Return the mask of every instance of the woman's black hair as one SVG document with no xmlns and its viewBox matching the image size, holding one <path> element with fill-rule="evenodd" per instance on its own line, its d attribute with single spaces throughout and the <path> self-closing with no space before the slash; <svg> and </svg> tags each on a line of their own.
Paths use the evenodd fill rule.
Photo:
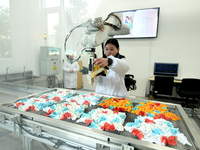
<svg viewBox="0 0 200 150">
<path fill-rule="evenodd" d="M 109 38 L 105 44 L 105 47 L 107 44 L 111 44 L 110 43 L 116 46 L 117 50 L 119 48 L 119 44 L 117 39 L 111 38 L 110 40 Z"/>
</svg>

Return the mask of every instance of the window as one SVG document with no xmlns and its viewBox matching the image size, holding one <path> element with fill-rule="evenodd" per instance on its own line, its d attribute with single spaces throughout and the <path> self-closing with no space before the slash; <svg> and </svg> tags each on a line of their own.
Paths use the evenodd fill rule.
<svg viewBox="0 0 200 150">
<path fill-rule="evenodd" d="M 45 7 L 47 8 L 56 7 L 60 6 L 60 0 L 45 0 Z"/>
<path fill-rule="evenodd" d="M 62 5 L 61 7 L 62 0 L 41 0 L 44 9 L 42 11 L 44 15 L 43 21 L 44 29 L 44 34 L 48 35 L 45 41 L 45 46 L 61 47 L 60 43 L 61 41 L 61 26 L 62 28 L 61 21 L 61 12 Z"/>
<path fill-rule="evenodd" d="M 47 30 L 48 34 L 47 36 L 48 38 L 48 44 L 46 45 L 51 46 L 58 46 L 58 41 L 59 37 L 58 39 L 59 22 L 59 13 L 50 13 L 48 14 L 47 15 L 47 28 L 48 32 Z"/>
<path fill-rule="evenodd" d="M 9 0 L 0 0 L 0 34 L 1 32 L 0 37 L 0 58 L 12 58 L 12 51 L 11 40 L 10 23 L 10 13 L 9 4 Z"/>
</svg>

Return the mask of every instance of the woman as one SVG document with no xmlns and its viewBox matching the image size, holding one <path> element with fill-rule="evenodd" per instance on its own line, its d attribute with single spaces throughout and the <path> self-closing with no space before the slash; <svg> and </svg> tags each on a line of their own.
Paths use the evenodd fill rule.
<svg viewBox="0 0 200 150">
<path fill-rule="evenodd" d="M 75 90 L 75 89 L 77 86 L 77 73 L 79 70 L 79 66 L 77 62 L 72 62 L 73 60 L 73 56 L 74 55 L 70 54 L 66 57 L 68 58 L 67 61 L 66 60 L 63 66 L 64 74 L 64 87 L 66 88 Z"/>
<path fill-rule="evenodd" d="M 98 59 L 94 60 L 94 64 L 97 65 L 97 64 L 101 67 L 105 67 L 107 68 L 107 72 L 106 76 L 104 76 L 100 75 L 95 77 L 94 82 L 94 83 L 98 83 L 97 87 L 95 92 L 101 94 L 109 95 L 114 96 L 124 97 L 128 97 L 128 93 L 126 87 L 125 88 L 124 78 L 125 74 L 129 69 L 129 64 L 125 57 L 125 56 L 119 54 L 119 50 L 120 50 L 118 41 L 115 39 L 113 38 L 106 41 L 105 48 L 104 52 L 106 54 L 102 57 L 104 58 L 96 58 Z"/>
</svg>

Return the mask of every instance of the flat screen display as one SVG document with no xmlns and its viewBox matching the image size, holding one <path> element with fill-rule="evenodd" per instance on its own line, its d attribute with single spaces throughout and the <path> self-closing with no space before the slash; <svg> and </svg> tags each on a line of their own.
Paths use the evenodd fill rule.
<svg viewBox="0 0 200 150">
<path fill-rule="evenodd" d="M 178 76 L 178 68 L 179 64 L 177 63 L 155 63 L 154 66 L 154 75 L 158 75 L 173 76 Z"/>
<path fill-rule="evenodd" d="M 59 48 L 50 47 L 48 48 L 49 50 L 49 55 L 59 55 L 60 51 Z"/>
<path fill-rule="evenodd" d="M 153 8 L 141 9 L 124 11 L 112 12 L 115 13 L 121 13 L 123 17 L 122 23 L 127 25 L 130 26 L 130 34 L 126 35 L 117 35 L 113 37 L 116 38 L 155 38 L 157 37 L 158 29 L 158 25 L 160 8 L 158 6 L 157 8 Z"/>
</svg>

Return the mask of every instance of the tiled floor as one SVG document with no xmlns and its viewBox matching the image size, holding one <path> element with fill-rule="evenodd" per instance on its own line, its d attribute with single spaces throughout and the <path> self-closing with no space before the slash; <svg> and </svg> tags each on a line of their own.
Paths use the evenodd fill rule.
<svg viewBox="0 0 200 150">
<path fill-rule="evenodd" d="M 0 128 L 0 150 L 23 150 L 23 146 L 22 137 L 18 136 L 19 135 L 15 135 L 10 131 L 3 129 L 5 128 Z M 34 150 L 54 150 L 56 149 L 51 146 L 45 145 L 46 144 L 41 144 L 40 142 L 34 141 L 33 144 Z M 198 125 L 196 123 L 192 117 L 191 116 L 190 120 L 194 127 L 200 135 L 200 129 Z M 176 103 L 181 103 L 181 101 L 177 101 L 173 100 L 169 101 L 168 99 L 154 99 L 154 101 L 162 101 Z M 134 97 L 133 95 L 133 98 L 140 99 L 149 99 L 146 97 Z M 8 95 L 5 95 L 4 93 L 4 99 L 1 99 L 0 97 L 0 103 L 3 102 Z M 12 98 L 16 98 L 14 95 Z"/>
</svg>

